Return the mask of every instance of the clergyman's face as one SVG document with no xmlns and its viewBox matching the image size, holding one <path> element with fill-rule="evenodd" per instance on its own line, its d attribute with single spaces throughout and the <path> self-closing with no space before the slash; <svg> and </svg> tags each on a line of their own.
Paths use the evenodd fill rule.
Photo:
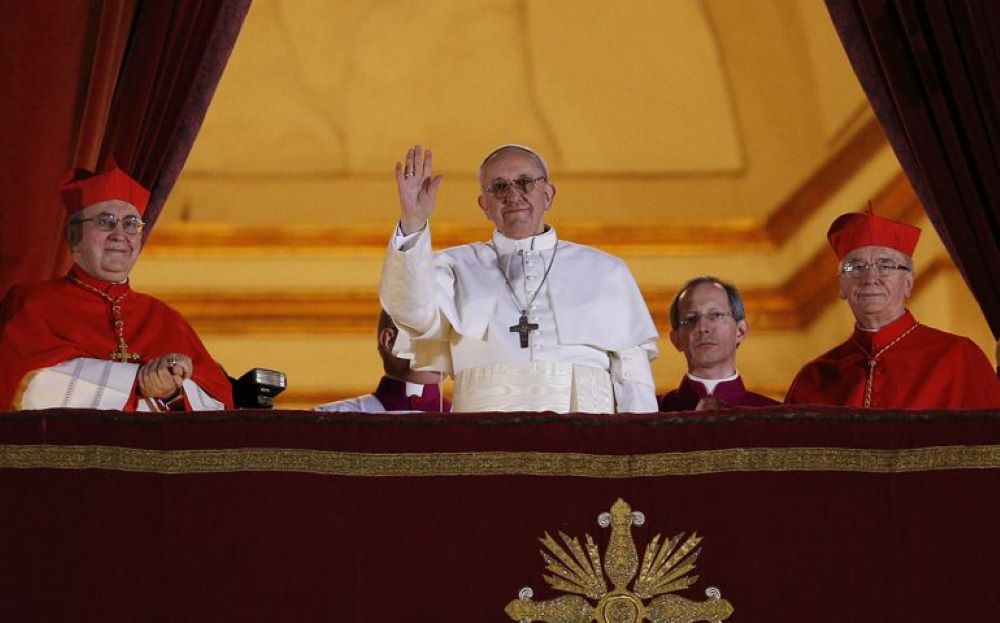
<svg viewBox="0 0 1000 623">
<path fill-rule="evenodd" d="M 532 184 L 527 192 L 521 193 L 513 182 L 517 180 L 535 180 L 544 175 L 543 169 L 531 154 L 521 149 L 513 148 L 503 151 L 487 163 L 483 169 L 480 181 L 483 189 L 499 181 L 507 181 L 508 190 L 499 198 L 490 193 L 483 190 L 478 203 L 486 215 L 495 225 L 499 232 L 512 239 L 522 239 L 544 232 L 544 214 L 551 208 L 556 188 L 545 179 Z"/>
<path fill-rule="evenodd" d="M 911 292 L 913 285 L 913 270 L 900 270 L 892 269 L 881 272 L 870 267 L 858 272 L 857 276 L 840 274 L 840 296 L 847 301 L 860 327 L 870 329 L 877 329 L 897 319 L 904 313 L 905 303 Z M 894 249 L 881 246 L 864 246 L 851 251 L 841 260 L 841 264 L 857 262 L 880 263 L 902 266 L 910 266 L 912 262 L 908 256 Z"/>
<path fill-rule="evenodd" d="M 683 321 L 678 328 L 670 331 L 670 339 L 677 350 L 684 352 L 691 373 L 702 378 L 713 379 L 733 375 L 736 370 L 735 358 L 738 345 L 744 341 L 748 328 L 746 320 L 733 319 L 726 290 L 715 282 L 700 283 L 684 292 L 678 301 L 679 318 Z M 693 321 L 685 323 L 685 319 Z"/>
<path fill-rule="evenodd" d="M 80 241 L 71 248 L 71 253 L 77 265 L 90 275 L 107 281 L 118 282 L 126 281 L 138 257 L 141 246 L 141 233 L 129 234 L 124 231 L 121 219 L 127 216 L 139 217 L 139 212 L 132 204 L 119 200 L 109 200 L 90 205 L 81 211 L 81 218 L 87 219 L 103 214 L 115 215 L 118 221 L 111 232 L 100 231 L 92 220 L 79 224 L 82 228 Z"/>
</svg>

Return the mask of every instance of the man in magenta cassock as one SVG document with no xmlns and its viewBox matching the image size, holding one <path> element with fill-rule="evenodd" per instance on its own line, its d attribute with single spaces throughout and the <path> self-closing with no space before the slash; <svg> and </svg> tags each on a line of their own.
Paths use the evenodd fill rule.
<svg viewBox="0 0 1000 623">
<path fill-rule="evenodd" d="M 735 407 L 755 407 L 779 404 L 774 399 L 747 390 L 736 367 L 736 351 L 746 338 L 749 328 L 741 295 L 736 287 L 715 277 L 701 276 L 688 281 L 676 294 L 670 306 L 670 340 L 676 349 L 684 353 L 689 368 L 678 387 L 659 398 L 659 411 L 682 411 L 716 409 Z"/>
<path fill-rule="evenodd" d="M 377 349 L 383 364 L 384 373 L 374 392 L 317 406 L 316 410 L 322 411 L 368 413 L 417 413 L 430 412 L 437 413 L 450 411 L 450 402 L 442 396 L 440 386 L 441 376 L 440 372 L 412 370 L 409 359 L 395 356 L 392 352 L 398 341 L 405 342 L 409 339 L 405 333 L 401 333 L 389 315 L 383 309 L 379 316 L 377 331 Z M 403 344 L 403 350 L 409 347 Z"/>
</svg>

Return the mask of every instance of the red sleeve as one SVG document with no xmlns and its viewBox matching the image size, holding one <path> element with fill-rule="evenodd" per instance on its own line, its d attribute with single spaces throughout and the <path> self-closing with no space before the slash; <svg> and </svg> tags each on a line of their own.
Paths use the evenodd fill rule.
<svg viewBox="0 0 1000 623">
<path fill-rule="evenodd" d="M 24 377 L 33 370 L 51 366 L 65 360 L 89 355 L 56 333 L 48 320 L 48 294 L 51 290 L 47 286 L 48 282 L 19 285 L 12 287 L 0 304 L 0 410 L 10 410 Z"/>
</svg>

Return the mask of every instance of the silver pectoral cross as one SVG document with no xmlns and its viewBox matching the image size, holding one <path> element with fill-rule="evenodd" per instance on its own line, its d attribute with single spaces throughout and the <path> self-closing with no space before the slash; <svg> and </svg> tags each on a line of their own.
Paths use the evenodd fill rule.
<svg viewBox="0 0 1000 623">
<path fill-rule="evenodd" d="M 538 329 L 539 325 L 535 323 L 529 323 L 526 311 L 522 311 L 518 323 L 510 327 L 508 331 L 518 333 L 520 338 L 520 348 L 528 348 L 530 332 Z"/>
</svg>

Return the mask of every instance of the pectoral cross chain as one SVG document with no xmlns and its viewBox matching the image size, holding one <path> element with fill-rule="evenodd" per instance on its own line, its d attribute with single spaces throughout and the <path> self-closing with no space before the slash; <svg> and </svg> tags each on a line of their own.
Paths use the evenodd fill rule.
<svg viewBox="0 0 1000 623">
<path fill-rule="evenodd" d="M 538 330 L 539 326 L 537 323 L 529 323 L 526 311 L 522 311 L 520 318 L 517 324 L 510 327 L 508 331 L 518 333 L 520 338 L 520 348 L 527 348 L 529 344 L 529 336 L 531 331 Z"/>
<path fill-rule="evenodd" d="M 529 322 L 526 308 L 531 308 L 547 279 L 554 263 L 555 255 L 559 248 L 557 243 L 553 248 L 552 255 L 540 281 L 530 298 L 525 285 L 525 294 L 527 302 L 522 309 L 518 323 L 508 328 L 510 332 L 519 334 L 521 348 L 528 348 L 530 332 L 540 329 L 538 324 Z M 503 276 L 507 288 L 516 307 L 522 307 L 508 276 L 510 260 L 513 256 L 513 253 L 508 260 L 506 271 L 500 265 L 500 254 L 495 245 L 491 243 L 490 245 L 497 257 L 497 266 Z M 521 258 L 522 266 L 522 274 L 526 274 L 523 250 L 518 252 Z"/>
<path fill-rule="evenodd" d="M 110 307 L 113 332 L 118 342 L 118 349 L 109 354 L 110 360 L 125 363 L 140 361 L 140 353 L 129 352 L 124 335 L 124 323 L 121 304 L 130 291 L 126 290 L 122 294 L 115 298 L 100 290 L 70 275 L 66 278 L 76 285 L 97 295 L 107 301 Z"/>
</svg>

